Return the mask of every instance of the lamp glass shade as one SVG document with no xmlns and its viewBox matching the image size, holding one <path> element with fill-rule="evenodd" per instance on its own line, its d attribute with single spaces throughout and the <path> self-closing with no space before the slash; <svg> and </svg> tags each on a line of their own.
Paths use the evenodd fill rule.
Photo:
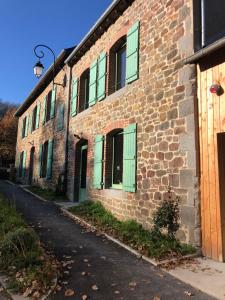
<svg viewBox="0 0 225 300">
<path fill-rule="evenodd" d="M 41 77 L 44 69 L 44 67 L 39 60 L 35 65 L 34 68 L 34 74 L 37 78 Z"/>
</svg>

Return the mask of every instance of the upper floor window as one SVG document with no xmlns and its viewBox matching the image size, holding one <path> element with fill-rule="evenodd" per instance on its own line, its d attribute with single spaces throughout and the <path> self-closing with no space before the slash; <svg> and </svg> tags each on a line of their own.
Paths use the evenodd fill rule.
<svg viewBox="0 0 225 300">
<path fill-rule="evenodd" d="M 26 137 L 28 134 L 28 127 L 29 123 L 28 125 L 29 119 L 27 115 L 23 120 L 22 123 L 22 138 Z"/>
<path fill-rule="evenodd" d="M 225 36 L 225 21 L 224 14 L 225 4 L 224 0 L 216 0 L 212 1 L 204 0 L 193 1 L 194 9 L 194 17 L 195 31 L 194 29 L 195 34 L 194 39 L 195 37 L 195 50 L 199 50 L 199 49 L 208 45 Z"/>
<path fill-rule="evenodd" d="M 90 74 L 90 70 L 88 69 L 84 71 L 80 78 L 80 82 L 79 97 L 79 103 L 78 112 L 82 112 L 84 110 L 88 108 L 89 98 L 89 88 Z"/>
<path fill-rule="evenodd" d="M 46 99 L 46 117 L 45 122 L 49 121 L 50 119 L 51 105 L 52 91 L 50 91 L 47 96 Z"/>
<path fill-rule="evenodd" d="M 35 106 L 34 110 L 33 108 L 32 119 L 32 125 L 31 123 L 32 128 L 31 131 L 34 131 L 36 128 L 37 112 L 37 106 Z"/>
<path fill-rule="evenodd" d="M 126 37 L 122 37 L 119 41 L 116 42 L 114 46 L 110 49 L 109 58 L 109 80 L 108 93 L 110 94 L 121 88 L 125 86 L 126 80 Z"/>
<path fill-rule="evenodd" d="M 49 91 L 45 98 L 44 110 L 43 117 L 43 124 L 47 122 L 51 119 L 55 117 L 55 111 L 56 93 L 56 87 L 54 87 L 53 90 Z"/>
</svg>

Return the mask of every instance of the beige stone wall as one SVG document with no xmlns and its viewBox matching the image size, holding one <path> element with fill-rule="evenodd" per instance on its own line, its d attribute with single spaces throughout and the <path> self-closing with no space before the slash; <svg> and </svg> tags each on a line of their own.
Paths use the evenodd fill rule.
<svg viewBox="0 0 225 300">
<path fill-rule="evenodd" d="M 71 200 L 75 200 L 74 195 L 75 150 L 76 140 L 73 134 L 80 134 L 88 140 L 88 193 L 90 199 L 99 200 L 120 219 L 134 219 L 141 223 L 147 228 L 151 227 L 152 213 L 160 203 L 169 184 L 181 198 L 181 229 L 178 236 L 185 241 L 199 244 L 198 189 L 198 180 L 196 172 L 196 153 L 194 105 L 196 84 L 196 76 L 194 67 L 183 65 L 183 59 L 191 54 L 193 50 L 192 0 L 169 0 L 157 1 L 136 0 L 123 14 L 101 37 L 80 60 L 72 69 L 73 76 L 79 77 L 85 69 L 89 67 L 92 61 L 97 58 L 102 51 L 108 51 L 118 38 L 126 33 L 128 29 L 136 20 L 140 20 L 140 74 L 139 79 L 122 89 L 108 96 L 102 101 L 75 116 L 70 118 L 69 131 L 69 147 L 68 194 Z M 131 193 L 110 189 L 97 190 L 92 188 L 93 164 L 93 144 L 96 134 L 105 134 L 113 128 L 123 127 L 127 124 L 137 122 L 137 193 Z"/>
</svg>

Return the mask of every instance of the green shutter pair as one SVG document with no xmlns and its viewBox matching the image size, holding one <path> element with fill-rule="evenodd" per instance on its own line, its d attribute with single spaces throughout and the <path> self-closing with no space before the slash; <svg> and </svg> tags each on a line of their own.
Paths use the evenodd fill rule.
<svg viewBox="0 0 225 300">
<path fill-rule="evenodd" d="M 50 115 L 50 119 L 54 118 L 55 116 L 55 111 L 56 95 L 56 86 L 54 86 L 52 90 L 51 96 Z M 42 123 L 44 124 L 46 123 L 47 109 L 47 105 L 48 95 L 46 95 L 44 99 L 44 109 Z"/>
<path fill-rule="evenodd" d="M 106 69 L 107 57 L 106 53 L 102 52 L 99 58 L 97 59 L 91 64 L 90 69 L 89 93 L 89 106 L 90 106 L 94 105 L 97 101 L 103 100 L 101 99 L 105 98 L 106 92 Z"/>
<path fill-rule="evenodd" d="M 53 155 L 53 140 L 49 140 L 48 143 L 48 147 L 47 162 L 46 179 L 50 179 L 52 177 L 52 173 Z M 41 144 L 39 148 L 39 176 L 42 177 L 42 173 L 43 157 L 43 144 Z"/>
<path fill-rule="evenodd" d="M 23 155 L 22 168 L 22 177 L 25 177 L 26 175 L 26 158 L 27 154 L 26 151 L 23 151 Z"/>
<path fill-rule="evenodd" d="M 123 133 L 124 137 L 123 150 L 123 189 L 128 192 L 136 192 L 136 138 L 137 124 L 131 124 L 125 128 Z M 93 186 L 97 189 L 101 189 L 103 185 L 102 179 L 103 175 L 103 148 L 104 138 L 101 134 L 95 137 L 94 158 L 94 167 Z"/>
<path fill-rule="evenodd" d="M 139 32 L 140 22 L 138 21 L 133 24 L 133 25 L 129 30 L 127 36 L 126 56 L 126 84 L 130 83 L 138 78 L 139 74 Z"/>
</svg>

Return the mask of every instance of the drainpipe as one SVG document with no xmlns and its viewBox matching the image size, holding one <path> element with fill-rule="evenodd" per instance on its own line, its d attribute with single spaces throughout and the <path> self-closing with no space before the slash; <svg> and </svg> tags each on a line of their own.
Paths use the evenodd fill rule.
<svg viewBox="0 0 225 300">
<path fill-rule="evenodd" d="M 68 86 L 67 91 L 68 91 L 67 96 L 67 112 L 66 129 L 65 133 L 66 137 L 64 153 L 65 153 L 64 172 L 64 190 L 65 194 L 67 192 L 68 174 L 68 158 L 69 140 L 69 129 L 70 111 L 70 103 L 71 87 L 72 69 L 67 63 L 67 67 L 69 68 L 68 75 L 69 75 L 67 81 Z"/>
<path fill-rule="evenodd" d="M 203 48 L 205 45 L 205 0 L 201 0 L 201 42 Z"/>
</svg>

